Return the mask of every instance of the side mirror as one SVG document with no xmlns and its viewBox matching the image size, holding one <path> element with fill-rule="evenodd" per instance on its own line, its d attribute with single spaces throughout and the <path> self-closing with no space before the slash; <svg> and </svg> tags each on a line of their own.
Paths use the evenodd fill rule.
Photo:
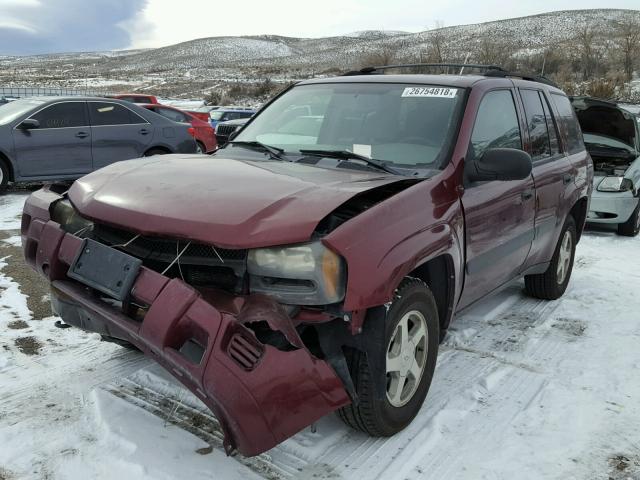
<svg viewBox="0 0 640 480">
<path fill-rule="evenodd" d="M 40 127 L 40 124 L 38 120 L 32 119 L 28 118 L 30 119 L 26 119 L 19 124 L 18 128 L 22 129 L 23 130 L 27 130 L 36 129 Z"/>
<path fill-rule="evenodd" d="M 481 158 L 465 163 L 465 173 L 468 180 L 472 182 L 500 180 L 500 181 L 521 180 L 526 179 L 532 173 L 532 160 L 529 154 L 519 149 L 503 148 L 495 148 L 486 150 Z"/>
</svg>

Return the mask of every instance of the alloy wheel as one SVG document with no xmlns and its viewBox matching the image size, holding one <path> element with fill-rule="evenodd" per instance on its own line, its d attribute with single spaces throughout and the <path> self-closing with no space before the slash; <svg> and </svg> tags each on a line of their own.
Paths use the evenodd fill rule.
<svg viewBox="0 0 640 480">
<path fill-rule="evenodd" d="M 425 368 L 428 348 L 428 332 L 425 318 L 423 314 L 415 309 L 405 314 L 398 323 L 387 348 L 386 360 L 387 398 L 390 404 L 395 407 L 401 407 L 407 404 L 413 397 L 417 390 Z"/>
<path fill-rule="evenodd" d="M 569 270 L 570 265 L 572 256 L 572 236 L 570 231 L 565 231 L 559 251 L 558 261 L 557 266 L 557 283 L 561 286 L 564 282 L 566 277 Z"/>
</svg>

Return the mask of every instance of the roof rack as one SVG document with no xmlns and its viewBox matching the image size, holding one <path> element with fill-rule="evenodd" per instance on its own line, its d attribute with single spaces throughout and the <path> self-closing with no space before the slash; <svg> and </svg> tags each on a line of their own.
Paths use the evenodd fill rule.
<svg viewBox="0 0 640 480">
<path fill-rule="evenodd" d="M 552 81 L 546 77 L 519 73 L 515 72 L 510 72 L 499 66 L 495 65 L 472 64 L 462 63 L 418 63 L 414 64 L 404 64 L 377 66 L 366 67 L 359 70 L 346 72 L 343 76 L 382 74 L 384 70 L 392 69 L 420 67 L 437 68 L 460 68 L 458 75 L 462 75 L 466 68 L 484 71 L 479 74 L 488 77 L 500 78 L 515 77 L 530 81 L 546 84 L 557 88 L 558 86 Z"/>
<path fill-rule="evenodd" d="M 419 67 L 440 68 L 460 68 L 460 74 L 467 68 L 491 71 L 505 71 L 502 67 L 494 65 L 471 64 L 463 63 L 416 63 L 414 64 L 400 64 L 366 67 L 359 70 L 347 72 L 343 76 L 348 76 L 368 74 L 379 74 L 388 69 L 409 68 Z"/>
</svg>

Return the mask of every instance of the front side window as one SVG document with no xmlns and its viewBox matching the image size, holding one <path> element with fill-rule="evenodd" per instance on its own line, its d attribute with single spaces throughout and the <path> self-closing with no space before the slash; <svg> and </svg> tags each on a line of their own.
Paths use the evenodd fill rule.
<svg viewBox="0 0 640 480">
<path fill-rule="evenodd" d="M 146 123 L 146 121 L 130 110 L 119 104 L 103 102 L 89 102 L 89 108 L 91 124 L 94 126 L 103 126 L 126 125 Z"/>
<path fill-rule="evenodd" d="M 566 148 L 569 154 L 574 154 L 585 150 L 582 133 L 576 116 L 574 110 L 568 97 L 558 94 L 552 93 L 551 97 L 558 111 L 558 123 L 564 139 L 566 143 Z"/>
<path fill-rule="evenodd" d="M 480 158 L 488 148 L 505 148 L 522 149 L 521 133 L 514 101 L 511 91 L 507 90 L 489 91 L 484 97 L 480 105 L 472 134 L 470 154 L 471 158 Z"/>
<path fill-rule="evenodd" d="M 527 125 L 531 147 L 531 156 L 533 161 L 551 157 L 551 147 L 546 117 L 539 91 L 525 89 L 520 91 L 523 102 L 526 115 Z"/>
<path fill-rule="evenodd" d="M 288 153 L 298 153 L 303 150 L 347 151 L 357 153 L 400 168 L 442 168 L 454 142 L 465 97 L 465 89 L 426 85 L 379 83 L 329 83 L 297 86 L 285 93 L 262 111 L 234 140 L 239 141 L 256 141 L 283 149 Z"/>
<path fill-rule="evenodd" d="M 86 108 L 84 102 L 65 102 L 52 105 L 29 117 L 38 121 L 41 129 L 66 128 L 87 126 L 88 122 L 86 116 Z"/>
</svg>

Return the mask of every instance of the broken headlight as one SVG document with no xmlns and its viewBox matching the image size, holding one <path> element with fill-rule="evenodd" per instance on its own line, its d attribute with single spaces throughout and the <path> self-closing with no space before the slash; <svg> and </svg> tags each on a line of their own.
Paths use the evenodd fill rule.
<svg viewBox="0 0 640 480">
<path fill-rule="evenodd" d="M 338 255 L 324 246 L 321 242 L 315 242 L 284 247 L 263 248 L 251 250 L 248 255 L 247 268 L 250 275 L 250 289 L 252 293 L 262 293 L 270 295 L 283 303 L 295 305 L 325 305 L 339 302 L 344 298 L 346 281 L 346 266 L 344 260 Z"/>
<path fill-rule="evenodd" d="M 94 223 L 80 216 L 69 200 L 65 199 L 54 203 L 51 209 L 50 214 L 52 220 L 60 224 L 61 226 L 66 232 L 74 234 L 91 229 Z"/>
<path fill-rule="evenodd" d="M 633 190 L 633 184 L 631 180 L 623 177 L 613 176 L 608 176 L 603 179 L 598 185 L 597 190 L 603 192 L 620 192 L 629 191 Z"/>
</svg>

